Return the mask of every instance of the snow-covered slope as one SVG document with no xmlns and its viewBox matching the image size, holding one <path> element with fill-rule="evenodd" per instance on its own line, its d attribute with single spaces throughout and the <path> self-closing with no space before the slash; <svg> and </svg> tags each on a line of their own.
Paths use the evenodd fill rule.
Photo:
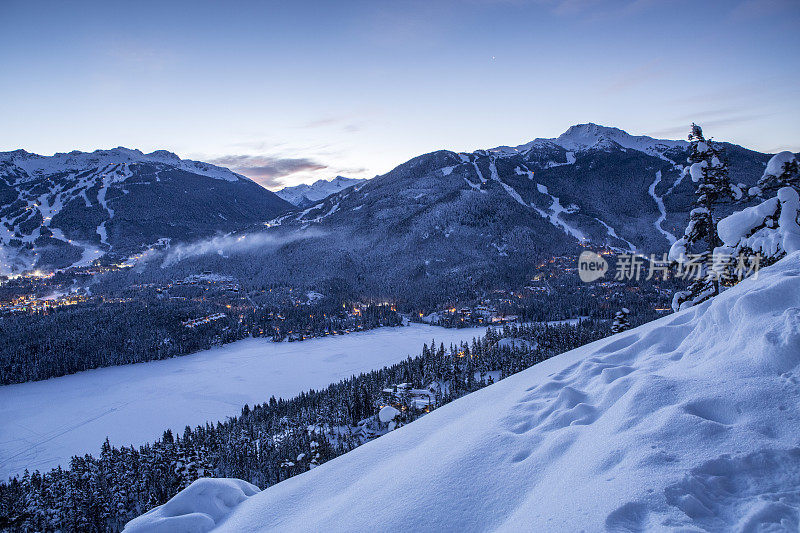
<svg viewBox="0 0 800 533">
<path fill-rule="evenodd" d="M 296 212 L 269 221 L 269 227 L 296 232 L 312 226 L 328 236 L 308 254 L 294 249 L 280 262 L 297 261 L 296 271 L 315 263 L 322 269 L 331 264 L 346 263 L 359 285 L 377 273 L 378 281 L 432 280 L 437 287 L 450 285 L 441 279 L 451 272 L 466 271 L 475 279 L 494 276 L 497 271 L 524 273 L 532 257 L 573 254 L 585 244 L 661 255 L 685 228 L 694 198 L 694 183 L 683 179 L 680 170 L 686 161 L 688 142 L 631 135 L 619 129 L 591 124 L 574 125 L 557 138 L 536 140 L 515 148 L 503 147 L 466 153 L 443 150 L 415 157 L 387 173 L 331 195 Z M 733 182 L 754 186 L 770 157 L 735 145 L 724 145 Z M 722 206 L 719 216 L 726 216 L 734 207 Z"/>
<path fill-rule="evenodd" d="M 333 194 L 341 191 L 366 180 L 338 176 L 330 180 L 319 180 L 310 185 L 306 184 L 302 184 L 290 187 L 286 187 L 276 192 L 279 197 L 298 207 L 305 208 Z"/>
<path fill-rule="evenodd" d="M 226 168 L 199 161 L 181 159 L 175 154 L 165 150 L 159 150 L 146 154 L 137 149 L 119 148 L 89 152 L 74 151 L 67 153 L 57 153 L 49 157 L 18 150 L 10 152 L 0 152 L 0 163 L 11 163 L 18 168 L 24 170 L 27 176 L 21 176 L 22 181 L 62 172 L 81 171 L 91 168 L 123 164 L 148 163 L 158 163 L 196 174 L 226 181 L 250 180 L 244 176 L 233 172 Z"/>
<path fill-rule="evenodd" d="M 145 154 L 140 151 L 120 147 L 88 153 L 76 151 L 44 157 L 21 150 L 0 153 L 0 275 L 19 273 L 37 268 L 48 269 L 87 265 L 110 251 L 122 254 L 137 252 L 154 243 L 202 238 L 220 232 L 238 230 L 286 211 L 292 206 L 247 178 L 224 168 L 202 162 L 180 159 L 177 155 L 163 150 Z"/>
<path fill-rule="evenodd" d="M 800 255 L 799 251 L 704 304 L 561 355 L 454 402 L 414 422 L 308 472 L 266 489 L 239 504 L 229 516 L 215 519 L 219 531 L 602 531 L 678 530 L 687 531 L 797 531 L 800 524 L 800 312 Z"/>
</svg>

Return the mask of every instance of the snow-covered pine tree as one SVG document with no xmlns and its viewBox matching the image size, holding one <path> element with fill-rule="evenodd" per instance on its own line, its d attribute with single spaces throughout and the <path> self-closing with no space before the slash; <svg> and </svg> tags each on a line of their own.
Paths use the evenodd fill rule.
<svg viewBox="0 0 800 533">
<path fill-rule="evenodd" d="M 760 194 L 764 191 L 778 189 L 785 187 L 791 187 L 800 193 L 800 164 L 794 154 L 789 151 L 783 151 L 773 156 L 768 163 L 764 173 L 759 181 L 755 192 L 751 188 L 752 193 Z"/>
<path fill-rule="evenodd" d="M 674 296 L 672 304 L 673 309 L 677 310 L 698 304 L 719 293 L 719 278 L 711 268 L 714 249 L 721 244 L 717 231 L 715 209 L 722 202 L 733 199 L 738 201 L 743 195 L 739 187 L 730 183 L 727 164 L 724 159 L 723 148 L 717 143 L 705 138 L 701 128 L 696 124 L 692 124 L 691 132 L 688 138 L 690 142 L 690 152 L 687 162 L 691 164 L 683 169 L 684 175 L 688 174 L 696 185 L 694 207 L 690 213 L 690 218 L 683 237 L 675 242 L 670 249 L 669 258 L 681 268 L 690 261 L 686 254 L 693 252 L 698 254 L 698 260 L 692 262 L 697 274 L 686 290 L 677 292 Z"/>
<path fill-rule="evenodd" d="M 612 334 L 619 333 L 626 330 L 630 328 L 630 323 L 629 319 L 630 311 L 629 309 L 623 307 L 618 311 L 615 314 L 611 329 Z"/>
<path fill-rule="evenodd" d="M 782 152 L 772 157 L 768 164 L 764 174 L 759 181 L 759 194 L 765 189 L 778 188 L 776 196 L 768 199 L 759 204 L 734 213 L 723 219 L 717 225 L 718 233 L 722 241 L 722 245 L 714 250 L 714 258 L 719 262 L 730 256 L 735 259 L 733 282 L 754 273 L 760 268 L 774 263 L 786 255 L 800 248 L 800 176 L 797 159 L 789 152 Z M 714 269 L 721 272 L 727 266 L 715 264 Z"/>
</svg>

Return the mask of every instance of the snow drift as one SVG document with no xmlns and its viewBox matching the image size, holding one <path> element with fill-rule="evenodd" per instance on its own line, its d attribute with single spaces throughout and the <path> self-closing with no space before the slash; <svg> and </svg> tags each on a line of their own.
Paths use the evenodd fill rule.
<svg viewBox="0 0 800 533">
<path fill-rule="evenodd" d="M 216 521 L 227 515 L 231 509 L 246 499 L 259 492 L 259 488 L 242 480 L 234 479 L 222 479 L 202 478 L 197 480 L 166 503 L 129 522 L 124 530 L 133 533 L 145 531 L 152 533 L 160 532 L 167 533 L 199 531 L 208 531 L 215 525 Z"/>
<path fill-rule="evenodd" d="M 228 516 L 214 520 L 220 531 L 456 531 L 663 530 L 795 530 L 800 526 L 800 312 L 800 251 L 795 253 L 706 303 L 560 355 L 443 407 L 426 416 L 319 467 L 271 487 L 241 502 Z M 192 515 L 187 513 L 184 531 L 205 531 L 189 526 Z M 143 516 L 134 531 L 149 531 Z"/>
</svg>

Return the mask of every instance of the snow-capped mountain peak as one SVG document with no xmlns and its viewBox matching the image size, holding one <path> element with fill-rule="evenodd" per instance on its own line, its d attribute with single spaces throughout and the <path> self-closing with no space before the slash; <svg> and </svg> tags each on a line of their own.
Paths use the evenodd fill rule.
<svg viewBox="0 0 800 533">
<path fill-rule="evenodd" d="M 146 154 L 139 150 L 122 147 L 90 152 L 73 151 L 66 153 L 56 153 L 52 156 L 43 156 L 22 150 L 7 152 L 0 152 L 0 164 L 12 165 L 23 171 L 28 176 L 21 176 L 22 181 L 60 172 L 83 171 L 93 169 L 101 169 L 115 165 L 127 165 L 139 163 L 160 163 L 178 169 L 216 179 L 230 181 L 249 180 L 249 179 L 226 168 L 203 162 L 186 159 L 182 159 L 174 153 L 164 150 L 159 150 Z"/>
<path fill-rule="evenodd" d="M 348 178 L 341 176 L 337 176 L 331 180 L 325 180 L 321 179 L 311 184 L 302 184 L 285 188 L 280 190 L 276 194 L 283 199 L 296 206 L 303 208 L 307 207 L 329 196 L 366 180 L 353 178 Z"/>
<path fill-rule="evenodd" d="M 661 140 L 644 135 L 634 136 L 618 128 L 602 126 L 592 123 L 573 125 L 553 142 L 566 149 L 577 150 L 587 149 L 612 142 L 626 148 L 648 153 L 662 152 L 667 149 L 677 146 L 688 146 L 687 141 Z"/>
<path fill-rule="evenodd" d="M 572 151 L 580 151 L 594 149 L 605 150 L 617 147 L 634 150 L 657 156 L 671 148 L 689 146 L 686 141 L 676 140 L 656 139 L 645 135 L 637 136 L 632 135 L 618 128 L 604 126 L 593 123 L 586 123 L 572 126 L 556 138 L 538 138 L 528 143 L 514 147 L 502 146 L 489 151 L 501 154 L 513 154 L 526 152 L 532 148 L 553 145 Z"/>
<path fill-rule="evenodd" d="M 110 251 L 122 253 L 138 251 L 162 240 L 196 238 L 224 230 L 234 230 L 291 208 L 288 204 L 249 179 L 225 168 L 198 161 L 183 159 L 171 152 L 160 150 L 145 154 L 141 150 L 119 147 L 91 152 L 74 151 L 44 156 L 21 150 L 0 153 L 0 275 L 13 274 L 38 268 L 53 269 L 88 265 Z"/>
</svg>

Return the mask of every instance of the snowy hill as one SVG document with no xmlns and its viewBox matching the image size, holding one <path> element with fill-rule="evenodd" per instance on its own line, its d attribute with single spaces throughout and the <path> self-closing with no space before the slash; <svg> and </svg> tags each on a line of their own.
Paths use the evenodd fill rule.
<svg viewBox="0 0 800 533">
<path fill-rule="evenodd" d="M 11 274 L 39 268 L 59 268 L 88 264 L 107 253 L 130 254 L 156 243 L 205 237 L 220 231 L 233 231 L 274 216 L 291 208 L 289 204 L 247 178 L 224 168 L 201 162 L 181 159 L 176 155 L 163 150 L 145 154 L 140 151 L 120 147 L 88 153 L 76 151 L 45 157 L 20 150 L 0 153 L 0 274 Z"/>
<path fill-rule="evenodd" d="M 176 496 L 171 502 L 129 523 L 128 531 L 206 531 L 216 525 L 219 531 L 601 531 L 679 530 L 688 531 L 797 531 L 800 521 L 800 349 L 800 251 L 712 300 L 695 307 L 563 354 L 449 404 L 412 423 L 314 469 L 253 495 L 252 486 L 223 481 L 202 481 Z"/>
<path fill-rule="evenodd" d="M 290 187 L 286 187 L 276 192 L 278 196 L 295 206 L 305 208 L 333 194 L 365 181 L 365 179 L 346 178 L 341 176 L 337 176 L 331 180 L 319 180 L 310 185 L 304 184 Z"/>
</svg>

